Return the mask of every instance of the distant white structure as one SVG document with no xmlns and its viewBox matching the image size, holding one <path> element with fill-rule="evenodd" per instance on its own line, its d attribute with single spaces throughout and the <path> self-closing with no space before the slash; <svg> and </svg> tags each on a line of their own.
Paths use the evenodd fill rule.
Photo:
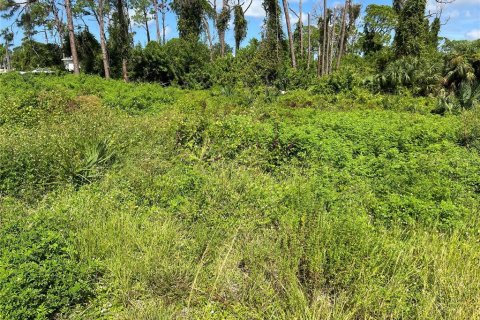
<svg viewBox="0 0 480 320">
<path fill-rule="evenodd" d="M 38 68 L 34 70 L 30 73 L 38 74 L 41 73 L 48 74 L 52 74 L 55 72 L 48 68 Z"/>
<path fill-rule="evenodd" d="M 73 72 L 74 70 L 73 58 L 71 57 L 66 57 L 62 59 L 63 62 L 66 70 L 70 72 Z"/>
</svg>

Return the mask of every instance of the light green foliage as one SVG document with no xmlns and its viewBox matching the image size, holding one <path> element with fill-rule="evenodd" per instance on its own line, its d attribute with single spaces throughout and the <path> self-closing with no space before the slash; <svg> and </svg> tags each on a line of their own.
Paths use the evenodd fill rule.
<svg viewBox="0 0 480 320">
<path fill-rule="evenodd" d="M 32 215 L 27 215 L 7 201 L 2 199 L 0 203 L 1 208 L 0 225 L 0 246 L 2 250 L 0 254 L 0 319 L 24 320 L 31 319 L 51 319 L 54 315 L 68 310 L 72 305 L 85 302 L 91 293 L 90 283 L 93 277 L 94 268 L 84 261 L 80 261 L 71 237 L 61 217 L 50 215 L 44 212 Z"/>
<path fill-rule="evenodd" d="M 401 319 L 474 319 L 480 317 L 479 225 L 480 181 L 479 120 L 476 108 L 463 114 L 442 116 L 430 113 L 436 108 L 435 99 L 373 93 L 361 86 L 361 80 L 347 69 L 311 88 L 281 94 L 276 88 L 243 89 L 237 86 L 206 91 L 183 91 L 151 84 L 128 84 L 91 77 L 22 77 L 14 75 L 0 76 L 0 84 L 10 89 L 4 96 L 12 101 L 39 99 L 46 101 L 55 97 L 41 94 L 59 88 L 65 102 L 56 104 L 52 112 L 42 111 L 47 102 L 36 106 L 37 116 L 30 118 L 21 113 L 0 124 L 0 224 L 2 248 L 0 270 L 5 274 L 22 275 L 23 279 L 40 279 L 41 271 L 28 273 L 25 266 L 34 261 L 40 266 L 51 266 L 51 260 L 61 261 L 49 270 L 49 299 L 34 295 L 38 306 L 44 301 L 45 308 L 14 307 L 30 305 L 31 294 L 12 279 L 0 293 L 23 292 L 18 298 L 0 299 L 0 318 L 12 319 L 7 310 L 21 310 L 24 319 L 29 314 L 72 319 Z M 78 168 L 95 162 L 95 178 L 79 184 L 67 178 L 59 162 L 67 156 Z M 53 255 L 30 256 L 31 247 L 49 253 L 52 243 L 59 243 Z M 87 155 L 103 160 L 114 151 L 116 161 L 104 166 Z M 1 114 L 17 112 L 23 108 L 11 110 L 0 101 Z M 13 268 L 17 254 L 23 260 L 22 268 Z M 91 278 L 92 264 L 101 271 L 97 278 Z M 20 237 L 14 237 L 11 225 L 18 225 Z M 80 282 L 82 290 L 74 290 Z"/>
<path fill-rule="evenodd" d="M 363 38 L 361 39 L 363 51 L 366 55 L 379 51 L 384 47 L 390 45 L 391 41 L 391 35 L 397 24 L 397 20 L 398 18 L 392 6 L 371 4 L 367 6 L 364 21 L 364 31 Z"/>
</svg>

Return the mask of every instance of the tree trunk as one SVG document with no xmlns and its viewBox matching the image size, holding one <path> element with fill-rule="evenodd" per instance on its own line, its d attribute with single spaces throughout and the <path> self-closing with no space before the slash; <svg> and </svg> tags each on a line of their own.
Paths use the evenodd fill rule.
<svg viewBox="0 0 480 320">
<path fill-rule="evenodd" d="M 133 33 L 133 27 L 131 21 L 130 15 L 129 14 L 130 10 L 128 6 L 129 4 L 129 0 L 125 0 L 124 5 L 124 15 L 127 25 L 127 36 L 129 31 L 132 35 Z"/>
<path fill-rule="evenodd" d="M 160 31 L 159 21 L 159 17 L 158 10 L 159 12 L 158 4 L 158 0 L 153 0 L 154 12 L 156 26 L 157 40 L 160 43 L 162 43 Z"/>
<path fill-rule="evenodd" d="M 105 77 L 106 79 L 110 79 L 110 74 L 109 57 L 105 34 L 104 13 L 104 0 L 99 0 L 98 3 L 98 20 L 100 36 L 100 43 L 101 47 L 103 64 L 104 68 Z"/>
<path fill-rule="evenodd" d="M 6 39 L 5 58 L 6 56 L 6 64 L 5 68 L 7 69 L 8 72 L 11 69 L 10 60 L 9 45 L 10 47 L 9 41 L 10 40 Z"/>
<path fill-rule="evenodd" d="M 163 32 L 162 34 L 163 44 L 167 43 L 166 42 L 166 25 L 165 23 L 166 19 L 166 15 L 165 11 L 162 11 L 162 32 Z M 163 10 L 165 10 L 164 8 Z"/>
<path fill-rule="evenodd" d="M 126 58 L 123 58 L 122 61 L 122 75 L 124 82 L 128 82 L 129 81 L 128 74 L 128 70 L 127 63 L 128 63 Z"/>
<path fill-rule="evenodd" d="M 116 0 L 116 6 L 118 18 L 118 22 L 120 30 L 119 37 L 120 37 L 119 41 L 121 49 L 120 53 L 122 61 L 122 76 L 124 81 L 128 83 L 128 66 L 127 68 L 128 60 L 128 52 L 130 44 L 128 43 L 129 29 L 127 19 L 125 15 L 125 9 L 124 5 L 123 0 Z"/>
<path fill-rule="evenodd" d="M 223 57 L 224 57 L 225 53 L 225 31 L 222 30 L 218 30 L 219 39 L 220 45 L 220 56 Z"/>
<path fill-rule="evenodd" d="M 69 38 L 72 56 L 74 67 L 74 72 L 75 76 L 80 74 L 79 63 L 76 45 L 74 30 L 73 19 L 72 13 L 71 4 L 70 0 L 65 0 L 65 8 L 67 16 L 67 25 L 69 34 Z"/>
<path fill-rule="evenodd" d="M 324 0 L 323 6 L 324 5 L 323 23 L 323 27 L 322 56 L 322 70 L 321 75 L 324 75 L 325 73 L 326 67 L 325 69 L 326 61 L 326 52 L 327 32 L 327 19 L 328 21 L 327 14 L 327 0 Z"/>
<path fill-rule="evenodd" d="M 326 73 L 327 75 L 331 73 L 331 61 L 332 57 L 333 39 L 333 35 L 335 24 L 334 26 L 335 20 L 335 13 L 336 8 L 335 7 L 331 17 L 331 21 L 328 23 L 327 30 L 327 48 L 326 55 L 327 53 L 326 64 Z"/>
<path fill-rule="evenodd" d="M 213 61 L 213 46 L 211 34 L 208 22 L 205 17 L 202 17 L 202 19 L 206 33 L 208 42 L 209 43 L 210 55 L 210 60 Z"/>
<path fill-rule="evenodd" d="M 295 50 L 294 45 L 293 38 L 290 21 L 288 5 L 287 0 L 282 0 L 285 16 L 289 41 L 290 50 L 291 54 L 292 66 L 295 70 L 296 69 L 296 65 Z"/>
<path fill-rule="evenodd" d="M 318 46 L 317 63 L 317 76 L 320 77 L 322 72 L 322 66 L 323 52 L 321 51 L 322 45 L 322 43 L 319 35 L 318 42 Z M 320 33 L 319 34 L 320 36 Z"/>
<path fill-rule="evenodd" d="M 328 74 L 332 74 L 333 57 L 334 59 L 335 50 L 334 45 L 336 41 L 335 25 L 336 21 L 337 12 L 337 8 L 335 6 L 332 16 L 331 22 L 331 26 L 329 32 L 330 36 L 329 37 L 329 52 L 328 65 L 327 63 L 328 69 Z"/>
<path fill-rule="evenodd" d="M 151 41 L 150 34 L 149 26 L 148 22 L 148 18 L 146 9 L 145 6 L 143 10 L 144 16 L 144 20 L 145 26 L 147 37 L 147 43 Z"/>
<path fill-rule="evenodd" d="M 308 24 L 308 50 L 307 55 L 308 57 L 307 66 L 308 70 L 310 68 L 311 58 L 311 27 L 310 14 L 309 12 L 307 16 Z"/>
<path fill-rule="evenodd" d="M 220 44 L 220 48 L 221 52 L 220 51 L 221 57 L 224 57 L 225 53 L 225 36 L 226 30 L 224 29 L 222 30 L 218 30 Z M 228 0 L 223 0 L 222 5 L 222 13 L 228 6 Z M 222 26 L 222 28 L 225 28 L 225 26 Z M 221 18 L 223 18 L 222 15 Z"/>
<path fill-rule="evenodd" d="M 302 11 L 302 0 L 299 0 L 299 31 L 300 49 L 300 56 L 302 57 L 304 56 L 303 37 L 303 30 Z"/>
<path fill-rule="evenodd" d="M 53 14 L 55 25 L 59 38 L 60 47 L 62 48 L 62 53 L 64 48 L 64 43 L 63 38 L 65 34 L 65 30 L 64 25 L 61 19 L 60 20 L 58 9 L 55 3 L 55 1 L 51 1 L 51 6 Z"/>
<path fill-rule="evenodd" d="M 341 59 L 343 54 L 345 37 L 346 27 L 346 15 L 349 9 L 349 0 L 346 0 L 345 3 L 342 16 L 342 23 L 341 27 L 340 40 L 339 50 L 337 58 L 336 66 L 337 70 L 339 68 Z"/>
</svg>

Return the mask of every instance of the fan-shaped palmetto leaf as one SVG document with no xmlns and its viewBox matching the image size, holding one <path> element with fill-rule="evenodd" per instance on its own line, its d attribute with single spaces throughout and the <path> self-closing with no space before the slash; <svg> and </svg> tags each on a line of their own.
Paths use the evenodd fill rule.
<svg viewBox="0 0 480 320">
<path fill-rule="evenodd" d="M 459 87 L 459 98 L 462 104 L 462 105 L 466 105 L 470 99 L 472 94 L 472 89 L 471 84 L 465 81 L 461 83 Z"/>
<path fill-rule="evenodd" d="M 476 78 L 474 73 L 472 71 L 468 71 L 466 75 L 466 81 L 471 82 L 475 81 Z"/>
<path fill-rule="evenodd" d="M 89 141 L 83 144 L 80 151 L 79 157 L 75 157 L 71 155 L 66 155 L 61 165 L 65 172 L 66 177 L 76 186 L 78 187 L 82 185 L 90 183 L 99 178 L 104 174 L 105 170 L 114 160 L 115 155 L 110 142 L 106 139 L 98 141 Z"/>
</svg>

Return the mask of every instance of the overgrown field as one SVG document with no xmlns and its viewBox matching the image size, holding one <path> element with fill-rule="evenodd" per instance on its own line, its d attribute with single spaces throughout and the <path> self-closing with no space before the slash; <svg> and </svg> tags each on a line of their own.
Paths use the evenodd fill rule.
<svg viewBox="0 0 480 320">
<path fill-rule="evenodd" d="M 92 77 L 29 77 L 0 75 L 0 319 L 443 319 L 480 319 L 480 112 L 475 110 L 443 115 L 434 114 L 436 102 L 427 98 L 379 95 L 356 89 L 338 92 L 328 82 L 308 91 L 293 91 L 282 95 L 272 89 L 246 90 L 227 88 L 204 91 L 189 91 L 146 84 L 129 84 Z"/>
</svg>

